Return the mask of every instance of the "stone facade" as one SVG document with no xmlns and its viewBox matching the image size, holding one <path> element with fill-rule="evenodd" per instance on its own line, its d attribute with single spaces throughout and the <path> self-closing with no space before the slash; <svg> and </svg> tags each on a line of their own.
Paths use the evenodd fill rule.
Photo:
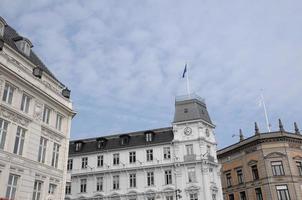
<svg viewBox="0 0 302 200">
<path fill-rule="evenodd" d="M 204 102 L 199 98 L 191 98 L 192 96 L 176 100 L 176 109 L 173 126 L 171 127 L 110 136 L 73 141 L 70 142 L 69 161 L 68 167 L 69 171 L 69 183 L 67 183 L 67 190 L 66 199 L 96 199 L 149 200 L 162 199 L 171 200 L 180 198 L 184 200 L 222 200 L 222 193 L 220 179 L 220 168 L 216 156 L 216 143 L 214 131 L 214 127 L 209 118 Z M 116 160 L 117 156 L 119 160 L 117 164 Z"/>
<path fill-rule="evenodd" d="M 36 56 L 31 49 L 32 45 L 28 39 L 22 37 L 0 17 L 0 130 L 0 198 L 22 200 L 29 200 L 33 199 L 38 200 L 50 199 L 57 200 L 64 199 L 65 186 L 66 180 L 66 165 L 68 154 L 71 120 L 74 114 L 69 96 L 70 91 L 66 90 L 65 86 L 56 79 Z"/>
<path fill-rule="evenodd" d="M 218 159 L 222 166 L 222 173 L 221 178 L 224 196 L 224 200 L 243 200 L 247 199 L 282 200 L 295 200 L 302 199 L 302 138 L 297 127 L 295 133 L 288 132 L 283 129 L 282 123 L 280 123 L 280 131 L 264 133 L 259 133 L 257 127 L 255 135 L 244 140 L 243 137 L 240 142 L 220 150 L 217 153 Z"/>
</svg>

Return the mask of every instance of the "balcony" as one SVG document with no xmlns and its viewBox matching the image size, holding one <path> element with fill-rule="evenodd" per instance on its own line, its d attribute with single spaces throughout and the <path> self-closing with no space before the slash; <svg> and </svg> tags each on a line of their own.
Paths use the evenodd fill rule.
<svg viewBox="0 0 302 200">
<path fill-rule="evenodd" d="M 191 154 L 189 155 L 184 155 L 184 161 L 188 162 L 191 161 L 195 161 L 196 159 L 196 155 L 195 154 Z"/>
</svg>

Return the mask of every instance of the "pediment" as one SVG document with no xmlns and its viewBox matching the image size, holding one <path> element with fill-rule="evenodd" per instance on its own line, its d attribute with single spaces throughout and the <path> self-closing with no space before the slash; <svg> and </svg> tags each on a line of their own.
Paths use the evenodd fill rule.
<svg viewBox="0 0 302 200">
<path fill-rule="evenodd" d="M 109 195 L 111 198 L 115 197 L 119 197 L 121 195 L 119 193 L 115 192 Z"/>
<path fill-rule="evenodd" d="M 302 156 L 298 155 L 297 155 L 292 158 L 295 160 L 302 160 Z"/>
<path fill-rule="evenodd" d="M 174 188 L 172 187 L 167 187 L 162 190 L 165 192 L 169 192 L 174 191 Z"/>
<path fill-rule="evenodd" d="M 273 152 L 271 153 L 270 153 L 263 157 L 266 159 L 269 158 L 278 158 L 283 157 L 286 155 L 280 152 Z"/>
<path fill-rule="evenodd" d="M 195 185 L 191 185 L 191 186 L 185 188 L 186 191 L 195 191 L 200 189 L 200 187 Z"/>
<path fill-rule="evenodd" d="M 258 161 L 256 160 L 250 160 L 248 163 L 249 166 L 257 164 Z"/>
<path fill-rule="evenodd" d="M 93 197 L 104 198 L 104 195 L 99 193 L 98 193 L 93 196 Z"/>
</svg>

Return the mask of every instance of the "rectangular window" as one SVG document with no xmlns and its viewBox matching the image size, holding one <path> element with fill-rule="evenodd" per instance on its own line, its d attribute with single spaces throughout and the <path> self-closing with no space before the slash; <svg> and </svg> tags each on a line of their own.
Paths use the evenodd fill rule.
<svg viewBox="0 0 302 200">
<path fill-rule="evenodd" d="M 234 200 L 234 194 L 229 194 L 229 200 Z"/>
<path fill-rule="evenodd" d="M 147 185 L 149 186 L 153 186 L 154 184 L 154 172 L 147 172 Z"/>
<path fill-rule="evenodd" d="M 196 193 L 191 193 L 190 196 L 190 200 L 198 200 L 198 194 Z"/>
<path fill-rule="evenodd" d="M 67 184 L 66 182 L 65 193 L 66 195 L 70 195 L 71 193 L 71 184 L 69 181 Z"/>
<path fill-rule="evenodd" d="M 97 183 L 96 188 L 97 186 L 96 190 L 99 191 L 103 191 L 103 177 L 97 177 Z"/>
<path fill-rule="evenodd" d="M 15 88 L 11 85 L 7 83 L 6 82 L 5 86 L 2 99 L 3 101 L 9 104 L 12 104 L 13 95 Z"/>
<path fill-rule="evenodd" d="M 97 158 L 97 167 L 103 167 L 104 161 L 103 155 L 98 155 Z"/>
<path fill-rule="evenodd" d="M 289 192 L 287 186 L 288 185 L 280 185 L 276 186 L 276 187 L 278 199 L 279 200 L 290 200 L 290 197 Z"/>
<path fill-rule="evenodd" d="M 173 196 L 172 195 L 170 196 L 166 196 L 166 200 L 173 200 Z"/>
<path fill-rule="evenodd" d="M 241 191 L 243 192 L 240 192 L 240 200 L 247 200 L 247 199 L 245 191 Z"/>
<path fill-rule="evenodd" d="M 7 187 L 6 194 L 6 198 L 11 199 L 15 199 L 16 192 L 17 188 L 18 180 L 19 180 L 19 176 L 12 174 L 10 174 L 9 177 Z"/>
<path fill-rule="evenodd" d="M 172 171 L 170 170 L 165 170 L 165 184 L 167 185 L 168 184 L 172 184 Z"/>
<path fill-rule="evenodd" d="M 4 149 L 5 143 L 7 132 L 8 126 L 8 122 L 0 118 L 0 149 Z"/>
<path fill-rule="evenodd" d="M 196 176 L 195 167 L 190 167 L 192 168 L 188 168 L 188 179 L 189 183 L 196 182 Z"/>
<path fill-rule="evenodd" d="M 80 191 L 81 193 L 85 193 L 86 192 L 87 184 L 87 179 L 81 179 L 80 182 Z"/>
<path fill-rule="evenodd" d="M 56 143 L 54 143 L 53 148 L 52 161 L 51 166 L 55 167 L 56 168 L 58 167 L 59 153 L 59 151 L 60 145 Z"/>
<path fill-rule="evenodd" d="M 237 169 L 237 176 L 238 184 L 243 184 L 244 181 L 243 176 L 242 169 Z"/>
<path fill-rule="evenodd" d="M 152 135 L 154 134 L 150 133 L 146 133 L 145 136 L 146 143 L 147 142 L 151 142 L 152 140 Z"/>
<path fill-rule="evenodd" d="M 21 108 L 20 106 L 21 111 L 22 111 L 26 113 L 28 113 L 29 109 L 30 101 L 31 99 L 28 95 L 24 94 L 23 94 L 21 102 Z"/>
<path fill-rule="evenodd" d="M 298 170 L 299 175 L 302 176 L 302 162 L 301 161 L 297 161 L 296 163 Z M 0 134 L 1 134 L 1 133 L 0 132 Z M 1 147 L 0 146 L 0 148 L 1 148 Z"/>
<path fill-rule="evenodd" d="M 113 154 L 113 165 L 119 165 L 119 155 L 120 154 L 117 153 Z"/>
<path fill-rule="evenodd" d="M 274 176 L 280 176 L 284 175 L 284 171 L 282 161 L 272 161 L 271 163 L 272 171 Z"/>
<path fill-rule="evenodd" d="M 47 144 L 47 139 L 43 137 L 40 137 L 39 151 L 38 154 L 38 162 L 45 163 L 46 152 Z"/>
<path fill-rule="evenodd" d="M 51 109 L 46 106 L 44 106 L 43 117 L 43 122 L 47 124 L 49 124 L 50 116 Z"/>
<path fill-rule="evenodd" d="M 136 161 L 136 152 L 129 152 L 129 163 L 135 163 Z"/>
<path fill-rule="evenodd" d="M 170 147 L 164 147 L 163 149 L 164 155 L 164 159 L 170 159 L 171 158 Z"/>
<path fill-rule="evenodd" d="M 22 155 L 23 151 L 25 136 L 26 129 L 25 131 L 25 129 L 18 126 L 17 129 L 17 131 L 15 141 L 14 150 L 13 152 L 18 155 Z"/>
<path fill-rule="evenodd" d="M 42 183 L 41 181 L 37 181 L 37 179 L 34 183 L 34 188 L 33 193 L 32 200 L 39 200 L 41 199 L 41 195 Z"/>
<path fill-rule="evenodd" d="M 256 188 L 255 190 L 256 196 L 256 200 L 263 200 L 261 188 Z"/>
<path fill-rule="evenodd" d="M 113 188 L 114 190 L 118 190 L 119 188 L 119 175 L 113 175 Z"/>
<path fill-rule="evenodd" d="M 82 157 L 82 169 L 86 169 L 88 164 L 88 157 Z"/>
<path fill-rule="evenodd" d="M 252 165 L 254 166 L 251 166 L 253 178 L 253 180 L 258 180 L 259 178 L 258 170 L 257 165 Z"/>
<path fill-rule="evenodd" d="M 136 187 L 136 174 L 129 174 L 129 182 L 130 188 L 132 188 Z"/>
<path fill-rule="evenodd" d="M 227 187 L 232 187 L 232 180 L 231 173 L 227 173 L 226 176 Z"/>
<path fill-rule="evenodd" d="M 57 114 L 56 119 L 56 129 L 60 131 L 61 131 L 62 127 L 63 116 L 59 114 Z"/>
<path fill-rule="evenodd" d="M 49 187 L 48 194 L 53 194 L 51 195 L 55 194 L 57 185 L 53 184 L 49 184 Z"/>
<path fill-rule="evenodd" d="M 67 170 L 72 170 L 73 168 L 73 159 L 68 159 L 67 168 Z"/>
<path fill-rule="evenodd" d="M 190 145 L 186 145 L 186 149 L 187 155 L 193 155 L 194 154 L 193 149 L 193 144 L 188 144 Z"/>
<path fill-rule="evenodd" d="M 150 149 L 146 150 L 146 153 L 147 161 L 153 161 L 153 149 Z"/>
</svg>

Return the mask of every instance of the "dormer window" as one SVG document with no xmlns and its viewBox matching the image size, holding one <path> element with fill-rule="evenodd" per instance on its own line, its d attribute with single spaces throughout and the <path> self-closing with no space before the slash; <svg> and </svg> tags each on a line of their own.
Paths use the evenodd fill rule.
<svg viewBox="0 0 302 200">
<path fill-rule="evenodd" d="M 121 135 L 120 137 L 120 141 L 121 145 L 127 145 L 129 143 L 130 137 L 129 135 Z"/>
<path fill-rule="evenodd" d="M 146 132 L 145 135 L 145 141 L 148 142 L 152 142 L 153 140 L 153 134 L 155 133 L 151 132 Z"/>
<path fill-rule="evenodd" d="M 76 142 L 75 145 L 75 151 L 81 151 L 83 144 L 82 142 Z"/>
<path fill-rule="evenodd" d="M 4 19 L 0 17 L 0 36 L 3 37 L 4 35 L 4 31 L 6 23 Z"/>
<path fill-rule="evenodd" d="M 99 149 L 103 149 L 106 145 L 107 139 L 105 138 L 101 138 L 97 139 L 97 148 Z"/>
<path fill-rule="evenodd" d="M 16 43 L 16 45 L 20 51 L 26 55 L 26 56 L 30 56 L 30 51 L 32 46 L 33 47 L 31 42 L 27 39 L 23 37 L 18 37 L 14 39 Z"/>
</svg>

